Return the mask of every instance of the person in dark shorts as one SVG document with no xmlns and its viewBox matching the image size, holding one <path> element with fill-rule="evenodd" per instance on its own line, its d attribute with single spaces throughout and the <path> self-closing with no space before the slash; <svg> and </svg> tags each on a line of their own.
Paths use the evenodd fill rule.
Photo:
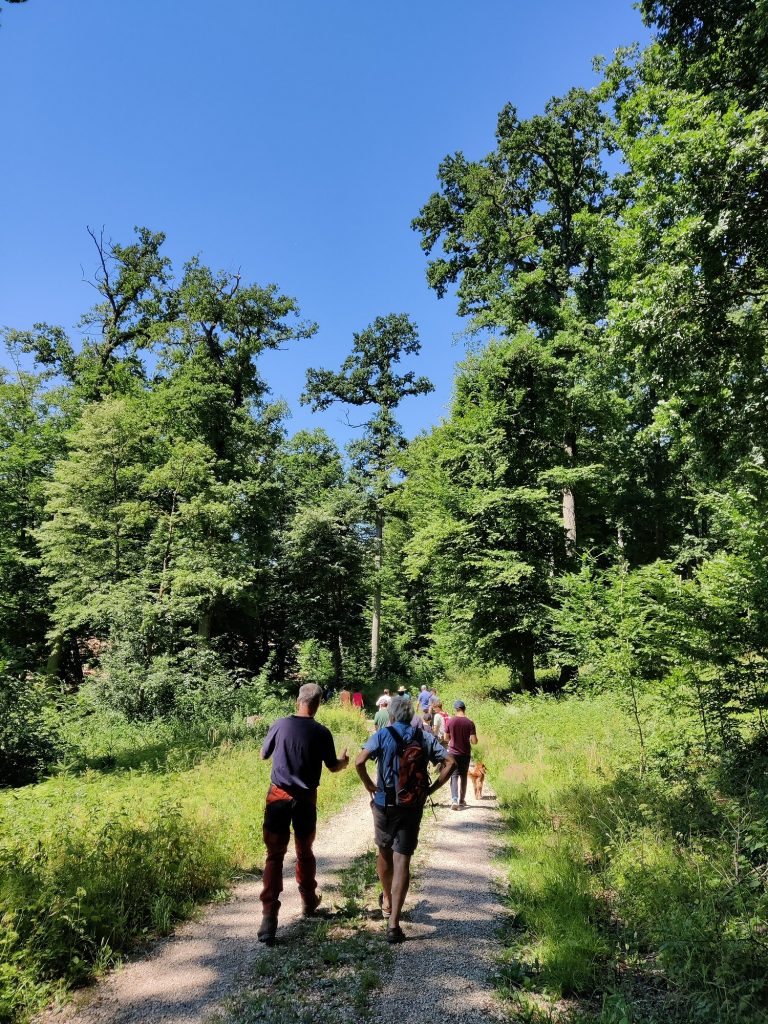
<svg viewBox="0 0 768 1024">
<path fill-rule="evenodd" d="M 276 933 L 283 880 L 283 862 L 293 827 L 296 856 L 296 875 L 304 916 L 311 916 L 322 899 L 316 891 L 316 865 L 313 848 L 316 830 L 316 797 L 323 764 L 333 773 L 347 768 L 349 761 L 346 748 L 338 759 L 332 735 L 327 728 L 314 720 L 321 699 L 322 689 L 314 684 L 305 684 L 299 689 L 296 714 L 277 720 L 267 733 L 261 752 L 262 759 L 272 758 L 271 783 L 267 794 L 263 828 L 266 856 L 261 897 L 263 915 L 257 938 L 267 944 L 273 944 Z"/>
<path fill-rule="evenodd" d="M 478 742 L 476 732 L 475 724 L 467 717 L 465 705 L 462 700 L 455 700 L 454 705 L 455 715 L 448 719 L 445 727 L 448 740 L 448 754 L 455 760 L 455 769 L 450 779 L 451 794 L 452 800 L 451 807 L 454 811 L 466 806 L 467 775 L 471 758 L 471 746 Z"/>
<path fill-rule="evenodd" d="M 410 860 L 417 846 L 423 806 L 399 806 L 396 801 L 400 751 L 418 734 L 427 761 L 441 766 L 438 777 L 429 787 L 428 793 L 434 792 L 447 781 L 453 770 L 454 762 L 434 736 L 415 729 L 410 723 L 415 714 L 410 698 L 392 697 L 388 708 L 390 725 L 379 730 L 369 738 L 355 762 L 360 779 L 373 798 L 371 802 L 374 822 L 375 841 L 378 848 L 377 871 L 382 887 L 381 906 L 383 916 L 388 919 L 387 940 L 391 943 L 402 942 L 405 937 L 400 925 L 400 916 L 410 882 Z M 377 784 L 371 780 L 366 765 L 370 758 L 377 762 Z"/>
</svg>

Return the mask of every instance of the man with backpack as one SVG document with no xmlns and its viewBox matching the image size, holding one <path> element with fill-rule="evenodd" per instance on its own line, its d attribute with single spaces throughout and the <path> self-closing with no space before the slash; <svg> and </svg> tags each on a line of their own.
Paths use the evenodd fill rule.
<svg viewBox="0 0 768 1024">
<path fill-rule="evenodd" d="M 355 762 L 358 774 L 366 789 L 373 797 L 371 804 L 374 821 L 375 841 L 378 848 L 377 871 L 383 890 L 380 900 L 383 915 L 388 921 L 387 942 L 400 943 L 406 938 L 400 925 L 400 916 L 410 882 L 410 861 L 417 844 L 426 797 L 446 783 L 454 768 L 454 762 L 434 736 L 412 726 L 414 711 L 410 698 L 392 697 L 388 708 L 390 725 L 377 731 L 365 744 Z M 373 783 L 366 766 L 368 759 L 377 761 L 377 783 Z M 428 769 L 430 763 L 440 766 L 438 778 L 430 784 Z"/>
</svg>

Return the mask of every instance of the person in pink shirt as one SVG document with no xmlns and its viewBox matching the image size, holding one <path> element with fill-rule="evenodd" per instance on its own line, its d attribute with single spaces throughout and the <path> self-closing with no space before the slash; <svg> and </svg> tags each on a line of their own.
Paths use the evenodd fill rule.
<svg viewBox="0 0 768 1024">
<path fill-rule="evenodd" d="M 364 701 L 363 696 L 360 690 L 356 689 L 353 693 L 352 698 L 352 703 L 354 707 L 362 711 L 364 707 Z"/>
<path fill-rule="evenodd" d="M 474 722 L 467 717 L 465 705 L 462 700 L 455 700 L 454 705 L 455 715 L 449 718 L 445 725 L 446 737 L 448 741 L 448 756 L 454 759 L 456 766 L 450 778 L 451 795 L 452 799 L 451 807 L 453 811 L 466 806 L 467 775 L 471 758 L 471 747 L 478 742 Z"/>
</svg>

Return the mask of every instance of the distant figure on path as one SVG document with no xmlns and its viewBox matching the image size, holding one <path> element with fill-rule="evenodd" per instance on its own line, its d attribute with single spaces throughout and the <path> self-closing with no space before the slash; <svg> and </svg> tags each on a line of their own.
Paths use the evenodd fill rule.
<svg viewBox="0 0 768 1024">
<path fill-rule="evenodd" d="M 340 703 L 342 707 L 350 707 L 352 699 L 352 695 L 350 691 L 345 687 L 340 690 L 339 695 Z"/>
<path fill-rule="evenodd" d="M 346 748 L 338 759 L 332 735 L 327 728 L 314 720 L 322 695 L 321 688 L 314 684 L 304 684 L 299 691 L 295 714 L 276 721 L 267 733 L 261 752 L 262 759 L 272 758 L 271 782 L 267 795 L 263 827 L 263 836 L 267 852 L 261 897 L 263 915 L 257 938 L 268 945 L 273 944 L 277 928 L 283 882 L 283 861 L 288 845 L 292 825 L 296 852 L 296 876 L 305 917 L 313 915 L 322 898 L 316 893 L 316 863 L 312 848 L 316 832 L 316 797 L 323 764 L 334 773 L 348 767 L 349 761 Z"/>
<path fill-rule="evenodd" d="M 409 886 L 411 858 L 417 845 L 425 798 L 446 783 L 453 770 L 454 761 L 432 735 L 413 728 L 410 723 L 415 714 L 411 701 L 402 697 L 393 697 L 388 708 L 390 725 L 377 731 L 365 744 L 355 763 L 358 774 L 366 789 L 373 797 L 371 804 L 374 822 L 375 841 L 378 848 L 377 871 L 382 886 L 381 907 L 383 916 L 388 919 L 387 942 L 400 943 L 405 937 L 400 925 L 400 916 Z M 369 759 L 377 760 L 377 784 L 370 779 L 366 765 Z M 428 763 L 441 765 L 438 777 L 430 786 L 428 775 Z"/>
<path fill-rule="evenodd" d="M 455 700 L 454 705 L 455 715 L 448 719 L 446 726 L 446 731 L 448 739 L 448 753 L 455 761 L 456 766 L 450 780 L 452 802 L 451 807 L 453 811 L 466 806 L 467 775 L 471 758 L 471 746 L 478 742 L 476 732 L 475 724 L 467 717 L 465 705 L 462 700 Z"/>
<path fill-rule="evenodd" d="M 389 701 L 388 702 L 380 705 L 373 719 L 375 728 L 377 730 L 384 728 L 389 724 L 389 713 L 388 709 Z"/>
<path fill-rule="evenodd" d="M 422 684 L 418 697 L 419 709 L 423 715 L 429 709 L 431 694 L 427 688 L 426 684 Z"/>
<path fill-rule="evenodd" d="M 432 723 L 432 730 L 435 736 L 441 744 L 445 745 L 446 741 L 446 717 L 443 711 L 441 702 L 438 698 L 432 705 L 433 710 Z"/>
<path fill-rule="evenodd" d="M 353 706 L 359 710 L 363 710 L 364 706 L 364 701 L 362 693 L 359 688 L 354 691 L 352 698 L 352 702 Z"/>
</svg>

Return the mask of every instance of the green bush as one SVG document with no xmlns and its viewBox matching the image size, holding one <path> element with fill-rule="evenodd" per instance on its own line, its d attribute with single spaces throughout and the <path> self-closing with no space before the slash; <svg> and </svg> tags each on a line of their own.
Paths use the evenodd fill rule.
<svg viewBox="0 0 768 1024">
<path fill-rule="evenodd" d="M 0 786 L 23 784 L 32 781 L 62 755 L 64 746 L 59 724 L 59 714 L 55 690 L 43 679 L 30 675 L 22 679 L 6 673 L 0 663 Z"/>
</svg>

